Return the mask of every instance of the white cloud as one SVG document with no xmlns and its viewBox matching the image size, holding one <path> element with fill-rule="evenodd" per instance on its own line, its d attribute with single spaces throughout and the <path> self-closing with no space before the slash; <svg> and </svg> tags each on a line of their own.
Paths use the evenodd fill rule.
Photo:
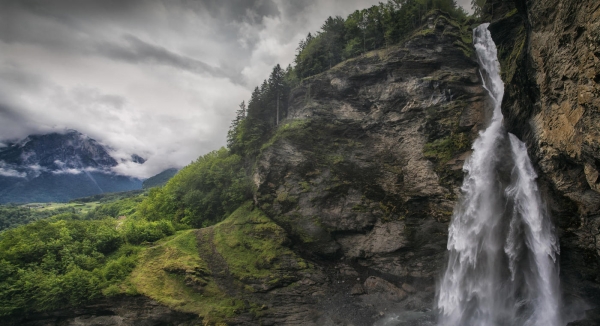
<svg viewBox="0 0 600 326">
<path fill-rule="evenodd" d="M 24 178 L 27 176 L 26 173 L 20 172 L 15 169 L 11 166 L 7 164 L 3 161 L 0 161 L 0 176 L 9 177 Z"/>
<path fill-rule="evenodd" d="M 11 177 L 24 178 L 26 177 L 26 173 L 19 172 L 13 169 L 9 169 L 1 167 L 0 168 L 0 176 Z"/>
<path fill-rule="evenodd" d="M 52 174 L 59 174 L 57 175 L 64 174 L 70 174 L 75 175 L 80 174 L 85 171 L 78 169 L 70 168 L 66 168 L 64 169 L 51 171 Z"/>
</svg>

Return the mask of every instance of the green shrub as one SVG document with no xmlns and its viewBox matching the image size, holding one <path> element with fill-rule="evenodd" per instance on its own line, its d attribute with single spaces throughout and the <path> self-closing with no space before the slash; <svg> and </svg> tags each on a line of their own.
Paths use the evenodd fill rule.
<svg viewBox="0 0 600 326">
<path fill-rule="evenodd" d="M 127 242 L 131 244 L 140 244 L 146 242 L 154 242 L 160 239 L 175 233 L 175 229 L 170 221 L 162 220 L 156 221 L 138 220 L 132 219 L 125 222 L 122 229 L 123 234 Z"/>
<path fill-rule="evenodd" d="M 201 157 L 195 162 L 185 167 L 162 188 L 151 189 L 147 197 L 138 207 L 139 214 L 151 221 L 166 219 L 170 220 L 176 224 L 181 223 L 194 227 L 200 227 L 210 225 L 222 220 L 236 209 L 242 203 L 251 197 L 251 189 L 249 180 L 243 168 L 241 157 L 230 153 L 225 147 L 209 153 Z"/>
<path fill-rule="evenodd" d="M 130 275 L 136 265 L 141 248 L 131 245 L 146 242 L 152 242 L 175 233 L 172 223 L 166 220 L 152 221 L 131 218 L 122 222 L 111 219 L 89 221 L 73 220 L 44 220 L 36 222 L 7 231 L 0 235 L 0 316 L 9 314 L 51 310 L 69 306 L 76 306 L 96 297 L 124 292 L 119 285 Z"/>
</svg>

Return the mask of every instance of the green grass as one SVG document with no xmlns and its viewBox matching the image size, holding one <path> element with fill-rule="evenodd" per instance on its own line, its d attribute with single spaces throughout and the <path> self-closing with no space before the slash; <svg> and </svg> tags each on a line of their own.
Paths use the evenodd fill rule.
<svg viewBox="0 0 600 326">
<path fill-rule="evenodd" d="M 211 324 L 219 324 L 224 318 L 233 316 L 236 310 L 241 308 L 242 303 L 230 298 L 218 288 L 217 284 L 212 280 L 208 266 L 199 256 L 196 235 L 197 230 L 187 230 L 158 242 L 156 246 L 146 249 L 140 256 L 140 260 L 137 267 L 131 274 L 130 281 L 138 292 L 178 311 L 198 314 Z"/>
<path fill-rule="evenodd" d="M 249 298 L 243 293 L 256 291 L 251 285 L 259 283 L 287 285 L 288 275 L 282 272 L 281 259 L 286 258 L 286 270 L 299 270 L 309 268 L 308 264 L 283 245 L 287 242 L 285 231 L 269 219 L 259 210 L 253 208 L 251 203 L 246 203 L 222 222 L 209 228 L 181 231 L 174 235 L 159 241 L 139 254 L 138 262 L 130 277 L 119 287 L 122 293 L 140 293 L 178 311 L 197 314 L 202 317 L 205 324 L 217 325 L 244 310 L 259 310 L 256 305 L 245 306 L 243 300 Z M 226 270 L 209 270 L 213 260 L 226 262 Z M 222 282 L 228 280 L 223 272 L 231 275 L 232 284 L 227 284 L 224 290 Z M 202 235 L 202 241 L 198 242 L 198 235 Z M 211 233 L 213 242 L 209 242 Z"/>
<path fill-rule="evenodd" d="M 229 218 L 215 226 L 215 245 L 217 250 L 227 262 L 230 271 L 237 279 L 244 280 L 260 279 L 272 281 L 287 277 L 278 272 L 281 268 L 282 258 L 284 257 L 296 264 L 295 269 L 302 269 L 307 268 L 307 264 L 303 259 L 299 258 L 288 248 L 284 246 L 287 240 L 285 230 L 266 217 L 259 209 L 252 210 L 252 203 L 246 203 L 232 214 Z"/>
<path fill-rule="evenodd" d="M 291 136 L 298 134 L 302 135 L 306 132 L 306 128 L 308 121 L 303 119 L 298 119 L 296 120 L 292 120 L 281 125 L 277 129 L 274 135 L 265 143 L 261 146 L 261 151 L 272 146 L 277 140 L 282 139 L 288 138 Z"/>
</svg>

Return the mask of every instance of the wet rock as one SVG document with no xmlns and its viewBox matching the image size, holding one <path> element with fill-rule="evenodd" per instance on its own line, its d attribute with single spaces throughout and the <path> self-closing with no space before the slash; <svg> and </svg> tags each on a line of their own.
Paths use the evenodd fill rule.
<svg viewBox="0 0 600 326">
<path fill-rule="evenodd" d="M 256 191 L 255 202 L 277 223 L 288 231 L 296 247 L 329 260 L 357 261 L 361 266 L 395 277 L 415 277 L 431 283 L 444 262 L 447 227 L 463 176 L 461 165 L 466 158 L 489 105 L 474 58 L 456 46 L 459 40 L 455 24 L 433 15 L 434 32 L 425 36 L 418 34 L 401 46 L 392 47 L 347 61 L 323 73 L 304 80 L 291 93 L 287 120 L 281 124 L 300 125 L 297 129 L 289 128 L 285 137 L 279 138 L 263 150 L 253 171 L 253 178 Z M 408 248 L 414 249 L 412 258 L 406 256 Z"/>
<path fill-rule="evenodd" d="M 416 291 L 416 289 L 412 286 L 406 283 L 405 282 L 402 286 L 402 289 L 408 293 L 415 293 Z"/>
<path fill-rule="evenodd" d="M 350 292 L 351 295 L 358 295 L 365 294 L 365 290 L 363 286 L 360 284 L 355 284 L 352 288 Z"/>
<path fill-rule="evenodd" d="M 372 276 L 365 281 L 364 286 L 365 291 L 369 294 L 382 293 L 386 295 L 390 300 L 396 301 L 400 301 L 404 299 L 408 296 L 405 291 L 397 287 L 391 283 L 378 277 Z"/>
<path fill-rule="evenodd" d="M 340 264 L 342 265 L 338 265 L 338 268 L 340 275 L 352 277 L 356 277 L 360 275 L 359 274 L 356 270 L 349 266 L 344 264 Z"/>
</svg>

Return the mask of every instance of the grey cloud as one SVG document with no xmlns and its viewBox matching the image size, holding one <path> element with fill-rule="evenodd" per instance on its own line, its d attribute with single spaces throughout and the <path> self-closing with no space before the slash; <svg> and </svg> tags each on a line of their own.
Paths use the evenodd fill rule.
<svg viewBox="0 0 600 326">
<path fill-rule="evenodd" d="M 75 89 L 68 95 L 66 95 L 74 100 L 76 104 L 79 103 L 88 105 L 93 104 L 95 105 L 106 106 L 119 110 L 123 108 L 127 101 L 125 97 L 119 95 L 102 93 L 100 90 L 93 88 L 80 87 Z"/>
<path fill-rule="evenodd" d="M 233 81 L 239 80 L 239 76 L 233 76 L 218 68 L 209 65 L 199 60 L 180 55 L 170 51 L 163 47 L 147 43 L 143 41 L 135 36 L 129 34 L 122 36 L 129 46 L 120 46 L 114 43 L 106 43 L 98 44 L 96 48 L 96 53 L 101 53 L 112 59 L 121 60 L 133 63 L 143 63 L 164 65 L 169 66 L 198 74 L 202 74 L 207 73 L 215 77 L 220 77 L 229 78 Z"/>
<path fill-rule="evenodd" d="M 11 103 L 6 103 L 6 99 L 0 99 L 0 139 L 7 141 L 15 141 L 30 134 L 40 130 L 37 126 L 33 125 L 30 120 L 18 107 Z M 0 92 L 1 97 L 2 92 Z"/>
<path fill-rule="evenodd" d="M 25 178 L 27 175 L 27 174 L 23 172 L 19 172 L 15 170 L 11 169 L 7 169 L 2 167 L 0 167 L 0 176 L 11 177 L 21 178 Z"/>
<path fill-rule="evenodd" d="M 3 161 L 0 161 L 0 176 L 11 177 L 24 178 L 28 175 L 26 173 L 17 171 L 14 166 L 7 164 Z"/>
<path fill-rule="evenodd" d="M 80 26 L 72 16 L 65 15 L 64 12 L 73 13 L 80 17 L 90 18 L 99 16 L 103 17 L 110 16 L 132 17 L 138 13 L 158 5 L 164 8 L 179 8 L 201 14 L 207 13 L 214 16 L 240 21 L 249 20 L 255 23 L 259 23 L 263 17 L 281 15 L 278 6 L 273 0 L 199 0 L 195 1 L 183 0 L 158 0 L 154 1 L 136 0 L 63 0 L 50 2 L 43 0 L 4 0 L 0 8 L 7 10 L 23 10 L 61 22 L 74 27 Z M 304 2 L 302 1 L 289 1 L 293 2 Z"/>
<path fill-rule="evenodd" d="M 205 12 L 209 13 L 222 19 L 227 19 L 240 22 L 245 21 L 254 24 L 260 24 L 263 18 L 269 16 L 273 17 L 281 15 L 278 5 L 274 1 L 270 0 L 201 0 L 196 2 L 182 1 L 178 3 L 187 9 L 190 9 L 200 13 Z"/>
<path fill-rule="evenodd" d="M 4 121 L 9 121 L 13 123 L 21 124 L 21 123 L 26 121 L 26 119 L 22 115 L 18 113 L 18 110 L 14 109 L 12 105 L 0 102 L 0 113 L 1 121 L 6 122 Z"/>
<path fill-rule="evenodd" d="M 7 64 L 0 66 L 0 83 L 9 83 L 13 85 L 18 89 L 22 89 L 31 92 L 35 92 L 40 90 L 46 86 L 47 82 L 45 78 L 41 75 L 24 70 L 23 68 L 16 64 L 7 63 Z M 5 96 L 9 94 L 3 94 Z"/>
</svg>

